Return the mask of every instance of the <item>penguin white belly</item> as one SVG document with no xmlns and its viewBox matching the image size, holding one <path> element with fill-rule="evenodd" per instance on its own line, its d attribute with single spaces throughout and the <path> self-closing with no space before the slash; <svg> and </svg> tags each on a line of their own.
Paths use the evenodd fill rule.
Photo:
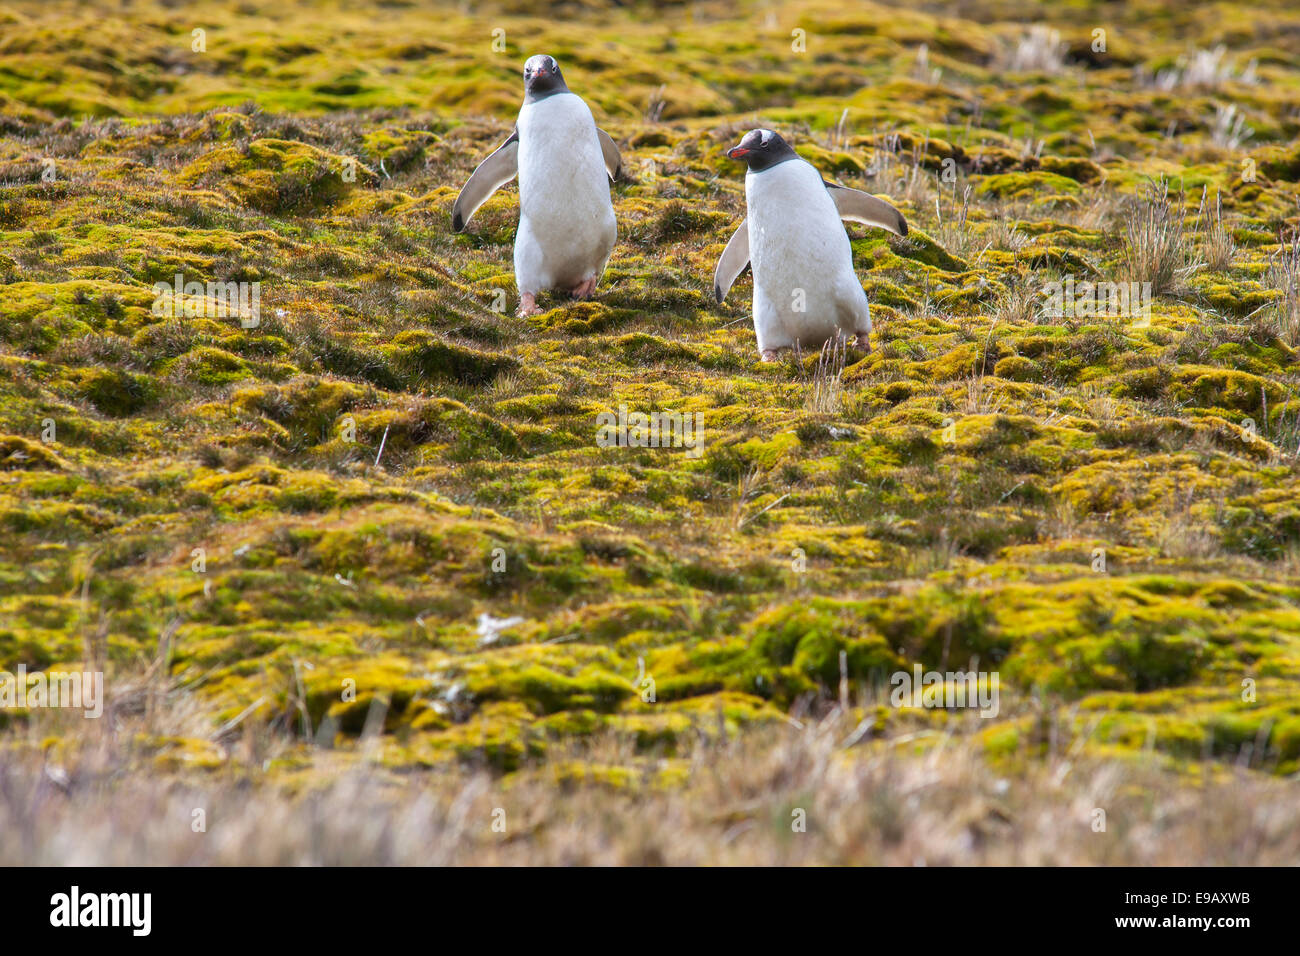
<svg viewBox="0 0 1300 956">
<path fill-rule="evenodd" d="M 589 279 L 601 277 L 616 240 L 616 221 L 610 197 L 608 176 L 592 113 L 580 97 L 570 93 L 558 93 L 522 107 L 518 120 L 519 143 L 518 168 L 521 211 L 514 252 L 516 280 L 520 293 L 534 294 L 550 288 L 571 289 Z"/>
<path fill-rule="evenodd" d="M 871 328 L 867 299 L 853 268 L 851 245 L 835 204 L 815 167 L 801 160 L 790 160 L 758 172 L 750 171 L 746 178 L 747 208 L 753 288 L 754 321 L 759 351 L 798 347 L 805 349 L 818 348 L 839 332 L 865 335 Z"/>
</svg>

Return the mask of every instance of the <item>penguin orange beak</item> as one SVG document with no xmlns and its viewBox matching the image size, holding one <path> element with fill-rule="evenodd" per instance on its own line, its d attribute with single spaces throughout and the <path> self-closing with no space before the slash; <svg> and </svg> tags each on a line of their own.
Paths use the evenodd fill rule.
<svg viewBox="0 0 1300 956">
<path fill-rule="evenodd" d="M 736 159 L 741 158 L 749 152 L 749 149 L 738 145 L 728 150 L 726 154 L 729 158 Z"/>
</svg>

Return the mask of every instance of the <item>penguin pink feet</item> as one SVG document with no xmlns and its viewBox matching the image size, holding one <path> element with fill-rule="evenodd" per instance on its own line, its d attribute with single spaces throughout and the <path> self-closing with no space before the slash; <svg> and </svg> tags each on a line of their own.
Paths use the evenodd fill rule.
<svg viewBox="0 0 1300 956">
<path fill-rule="evenodd" d="M 535 295 L 531 293 L 522 293 L 520 304 L 516 314 L 520 318 L 524 318 L 533 315 L 541 314 L 543 310 L 536 305 L 535 299 Z"/>
<path fill-rule="evenodd" d="M 595 290 L 597 283 L 597 278 L 593 276 L 589 279 L 585 280 L 573 289 L 570 293 L 573 299 L 584 300 L 591 296 Z"/>
<path fill-rule="evenodd" d="M 777 350 L 769 349 L 765 349 L 760 351 L 760 357 L 762 362 L 773 362 L 777 361 Z"/>
</svg>

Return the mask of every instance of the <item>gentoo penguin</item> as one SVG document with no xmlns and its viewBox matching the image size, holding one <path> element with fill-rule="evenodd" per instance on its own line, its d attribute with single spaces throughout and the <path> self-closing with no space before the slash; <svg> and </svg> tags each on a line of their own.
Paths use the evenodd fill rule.
<svg viewBox="0 0 1300 956">
<path fill-rule="evenodd" d="M 512 135 L 476 168 L 457 198 L 453 210 L 453 231 L 461 233 L 477 208 L 501 186 L 519 176 L 520 218 L 514 249 L 515 276 L 521 299 L 519 316 L 540 313 L 534 298 L 545 289 L 562 289 L 580 300 L 593 294 L 616 240 L 616 222 L 608 185 L 617 176 L 622 164 L 618 148 L 608 134 L 596 127 L 591 111 L 582 99 L 568 90 L 557 62 L 549 55 L 534 55 L 526 61 L 524 69 L 525 98 Z"/>
<path fill-rule="evenodd" d="M 779 349 L 818 347 L 843 333 L 852 336 L 851 343 L 869 351 L 868 337 L 872 328 L 867 297 L 853 269 L 851 244 L 840 219 L 882 227 L 902 237 L 909 231 L 903 216 L 895 208 L 867 193 L 825 181 L 811 164 L 801 159 L 780 135 L 764 128 L 749 131 L 726 155 L 747 162 L 746 188 L 747 216 L 730 239 L 716 267 L 714 280 L 716 301 L 721 302 L 740 273 L 752 262 L 753 280 L 753 318 L 762 361 L 774 361 Z"/>
</svg>

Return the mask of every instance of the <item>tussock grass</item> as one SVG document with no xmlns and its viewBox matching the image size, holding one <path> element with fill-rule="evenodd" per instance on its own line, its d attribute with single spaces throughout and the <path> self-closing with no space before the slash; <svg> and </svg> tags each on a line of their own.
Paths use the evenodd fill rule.
<svg viewBox="0 0 1300 956">
<path fill-rule="evenodd" d="M 1211 139 L 1214 144 L 1226 150 L 1238 150 L 1255 132 L 1247 125 L 1244 114 L 1240 113 L 1235 104 L 1215 104 L 1215 116 L 1211 126 Z"/>
<path fill-rule="evenodd" d="M 1196 49 L 1192 53 L 1179 56 L 1174 64 L 1153 73 L 1139 70 L 1138 75 L 1140 81 L 1164 91 L 1184 90 L 1195 91 L 1211 91 L 1220 89 L 1233 82 L 1252 85 L 1258 82 L 1257 71 L 1258 60 L 1252 59 L 1239 72 L 1228 57 L 1228 48 L 1221 43 L 1210 49 Z"/>
<path fill-rule="evenodd" d="M 1237 249 L 1230 226 L 1224 219 L 1222 208 L 1222 193 L 1216 190 L 1213 207 L 1208 206 L 1208 187 L 1203 192 L 1198 220 L 1201 224 L 1202 236 L 1202 255 L 1207 268 L 1216 272 L 1225 271 L 1232 265 L 1237 253 Z"/>
<path fill-rule="evenodd" d="M 944 215 L 942 194 L 936 194 L 934 201 L 935 219 L 938 224 L 935 238 L 948 252 L 961 258 L 978 260 L 980 254 L 990 246 L 993 240 L 986 241 L 970 227 L 969 219 L 971 208 L 971 188 L 968 184 L 962 191 L 960 201 L 956 199 L 955 184 L 949 200 L 948 214 Z"/>
<path fill-rule="evenodd" d="M 965 379 L 963 388 L 958 401 L 957 408 L 963 415 L 975 415 L 996 414 L 1005 406 L 1006 397 L 998 392 L 998 382 L 989 376 L 978 374 L 972 374 Z"/>
<path fill-rule="evenodd" d="M 1284 243 L 1276 252 L 1270 255 L 1264 275 L 1264 285 L 1276 294 L 1274 301 L 1265 308 L 1277 335 L 1292 347 L 1300 346 L 1300 236 L 1288 243 Z"/>
<path fill-rule="evenodd" d="M 1060 75 L 1065 69 L 1066 44 L 1062 41 L 1060 32 L 1052 27 L 1039 24 L 1032 27 L 1012 44 L 1007 44 L 1000 52 L 994 63 L 995 68 L 1020 73 L 1034 72 L 1050 75 Z"/>
<path fill-rule="evenodd" d="M 1042 294 L 1031 282 L 1015 276 L 998 294 L 992 304 L 992 315 L 994 322 L 1011 326 L 1026 326 L 1034 323 L 1038 320 L 1042 306 Z"/>
<path fill-rule="evenodd" d="M 928 145 L 928 138 L 924 138 L 905 151 L 897 134 L 892 133 L 878 138 L 879 145 L 873 149 L 873 163 L 867 172 L 873 181 L 873 188 L 895 197 L 900 202 L 907 202 L 919 208 L 928 206 L 932 201 L 938 202 L 937 195 L 940 189 L 936 174 L 927 169 L 922 161 Z"/>
<path fill-rule="evenodd" d="M 828 341 L 819 352 L 815 366 L 806 379 L 804 406 L 807 411 L 821 415 L 833 415 L 839 413 L 843 406 L 843 387 L 842 378 L 848 352 L 847 341 L 840 336 Z"/>
<path fill-rule="evenodd" d="M 1201 267 L 1202 263 L 1197 256 L 1192 233 L 1186 226 L 1182 213 L 1183 199 L 1182 194 L 1171 204 L 1168 181 L 1163 180 L 1146 183 L 1140 200 L 1131 205 L 1125 223 L 1126 239 L 1120 271 L 1121 281 L 1150 283 L 1153 296 L 1175 294 L 1186 288 L 1186 279 Z"/>
</svg>

